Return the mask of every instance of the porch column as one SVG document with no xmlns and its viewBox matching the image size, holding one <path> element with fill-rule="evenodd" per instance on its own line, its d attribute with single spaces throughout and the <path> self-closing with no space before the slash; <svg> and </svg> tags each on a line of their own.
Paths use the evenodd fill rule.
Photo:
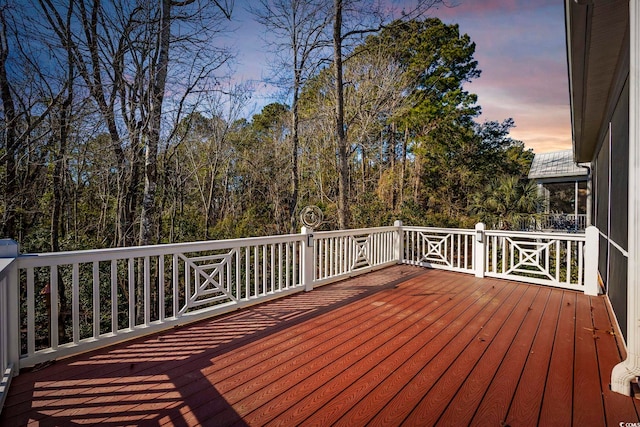
<svg viewBox="0 0 640 427">
<path fill-rule="evenodd" d="M 640 63 L 640 0 L 629 0 L 630 31 L 629 118 L 629 157 L 628 228 L 628 266 L 627 289 L 627 359 L 614 367 L 611 378 L 611 389 L 616 392 L 627 395 L 631 395 L 631 382 L 640 375 L 640 247 L 640 195 L 635 187 L 640 181 Z"/>
</svg>

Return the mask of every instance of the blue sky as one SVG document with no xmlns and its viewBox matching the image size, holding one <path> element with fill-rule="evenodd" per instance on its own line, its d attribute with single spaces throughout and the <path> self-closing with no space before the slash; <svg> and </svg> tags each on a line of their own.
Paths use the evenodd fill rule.
<svg viewBox="0 0 640 427">
<path fill-rule="evenodd" d="M 482 71 L 482 76 L 466 86 L 467 90 L 477 94 L 482 113 L 478 121 L 514 119 L 516 126 L 512 131 L 511 137 L 524 141 L 525 145 L 537 152 L 545 152 L 571 148 L 571 136 L 565 43 L 563 2 L 559 0 L 455 0 L 456 7 L 441 7 L 430 14 L 446 22 L 459 24 L 461 32 L 467 33 L 476 44 L 476 58 Z M 275 100 L 268 97 L 270 90 L 259 81 L 269 73 L 267 65 L 268 55 L 262 41 L 264 31 L 244 10 L 245 0 L 236 0 L 233 21 L 237 30 L 233 36 L 233 44 L 238 51 L 237 66 L 234 76 L 235 81 L 253 81 L 256 92 L 252 104 L 255 113 L 268 102 Z M 395 7 L 411 1 L 393 1 Z"/>
</svg>

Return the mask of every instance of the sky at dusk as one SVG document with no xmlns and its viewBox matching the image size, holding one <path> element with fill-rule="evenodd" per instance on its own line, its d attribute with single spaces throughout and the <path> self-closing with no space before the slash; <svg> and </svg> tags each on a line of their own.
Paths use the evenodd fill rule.
<svg viewBox="0 0 640 427">
<path fill-rule="evenodd" d="M 482 108 L 482 114 L 476 121 L 501 121 L 512 116 L 516 126 L 511 133 L 512 138 L 522 141 L 537 153 L 567 149 L 571 147 L 571 135 L 563 4 L 561 0 L 449 0 L 455 7 L 441 7 L 431 12 L 431 16 L 437 17 L 447 24 L 459 24 L 461 33 L 467 33 L 476 44 L 475 58 L 482 73 L 479 78 L 464 86 L 467 90 L 478 95 L 478 103 Z M 245 10 L 246 1 L 236 0 L 234 11 L 236 27 L 233 44 L 237 49 L 238 54 L 235 78 L 254 82 L 255 95 L 252 106 L 256 113 L 267 103 L 278 100 L 270 97 L 268 87 L 260 82 L 268 73 L 268 55 L 262 41 L 264 31 Z M 408 0 L 392 2 L 397 7 L 412 3 Z"/>
</svg>

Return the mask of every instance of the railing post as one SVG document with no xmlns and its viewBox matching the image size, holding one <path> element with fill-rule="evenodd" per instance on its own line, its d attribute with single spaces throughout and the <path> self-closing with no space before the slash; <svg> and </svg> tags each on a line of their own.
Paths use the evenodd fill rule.
<svg viewBox="0 0 640 427">
<path fill-rule="evenodd" d="M 5 347 L 0 349 L 3 353 L 1 358 L 2 362 L 0 369 L 0 413 L 4 404 L 12 376 L 17 375 L 19 370 L 20 353 L 19 318 L 19 294 L 18 273 L 16 259 L 19 254 L 19 247 L 17 242 L 9 239 L 0 239 L 0 259 L 2 259 L 2 265 L 0 273 L 0 292 L 4 292 L 4 296 L 0 296 L 0 300 L 4 306 L 0 308 L 5 313 L 0 313 L 4 325 L 0 325 L 0 347 Z"/>
<path fill-rule="evenodd" d="M 394 227 L 396 227 L 396 232 L 394 250 L 395 250 L 394 257 L 397 264 L 403 263 L 404 259 L 404 240 L 403 227 L 402 229 L 403 224 L 401 220 L 396 220 L 394 223 Z"/>
<path fill-rule="evenodd" d="M 19 255 L 19 244 L 13 240 L 9 239 L 0 239 L 0 258 L 9 259 L 13 259 L 10 265 L 6 266 L 7 270 L 4 275 L 7 279 L 7 316 L 8 342 L 9 352 L 8 356 L 9 362 L 13 364 L 16 374 L 19 368 L 20 352 L 20 324 L 19 309 L 20 308 L 18 274 L 17 265 L 15 261 Z"/>
<path fill-rule="evenodd" d="M 485 273 L 485 233 L 484 235 L 485 227 L 485 223 L 477 223 L 475 226 L 475 235 L 473 247 L 474 247 L 475 261 L 475 276 L 479 278 L 483 278 Z"/>
<path fill-rule="evenodd" d="M 303 226 L 301 229 L 301 234 L 307 236 L 302 246 L 302 279 L 305 287 L 305 291 L 309 291 L 313 290 L 313 278 L 315 269 L 313 251 L 314 247 L 313 236 L 313 229 Z"/>
<path fill-rule="evenodd" d="M 594 226 L 588 226 L 585 230 L 584 264 L 584 294 L 589 295 L 596 296 L 599 292 L 598 278 L 599 252 L 599 230 Z"/>
</svg>

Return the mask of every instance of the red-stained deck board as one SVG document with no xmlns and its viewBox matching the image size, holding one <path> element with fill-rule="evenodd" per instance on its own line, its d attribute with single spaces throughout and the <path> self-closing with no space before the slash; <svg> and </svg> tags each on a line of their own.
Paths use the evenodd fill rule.
<svg viewBox="0 0 640 427">
<path fill-rule="evenodd" d="M 537 425 L 544 392 L 555 335 L 555 331 L 564 293 L 552 291 L 547 304 L 545 308 L 530 349 L 518 378 L 514 378 L 515 384 L 505 387 L 506 378 L 518 371 L 502 370 L 498 372 L 494 381 L 488 392 L 483 399 L 479 408 L 474 417 L 472 425 L 480 426 L 487 425 L 494 425 L 502 423 L 515 426 L 522 425 Z M 516 362 L 511 360 L 505 360 L 504 364 L 508 366 Z"/>
<path fill-rule="evenodd" d="M 505 329 L 498 334 L 454 397 L 438 421 L 438 425 L 450 425 L 455 422 L 465 425 L 470 424 L 481 403 L 485 403 L 489 413 L 494 415 L 492 421 L 485 420 L 484 425 L 499 425 L 504 419 L 511 402 L 511 398 L 519 381 L 523 366 L 529 353 L 543 314 L 548 304 L 551 291 L 545 288 L 538 288 L 534 300 L 526 309 L 526 313 L 521 323 L 512 322 L 505 324 Z"/>
<path fill-rule="evenodd" d="M 348 363 L 344 370 L 330 377 L 330 373 L 323 373 L 314 379 L 320 379 L 323 386 L 315 391 L 301 392 L 307 384 L 299 384 L 286 392 L 293 400 L 302 396 L 308 397 L 291 405 L 282 404 L 277 397 L 277 403 L 267 401 L 263 406 L 257 407 L 244 418 L 250 423 L 262 424 L 272 420 L 281 425 L 296 425 L 315 410 L 322 409 L 322 414 L 330 418 L 336 411 L 335 406 L 327 403 L 332 398 L 346 389 L 361 389 L 364 375 L 364 382 L 370 385 L 379 382 L 382 377 L 394 364 L 395 358 L 398 362 L 407 357 L 407 350 L 405 343 L 416 346 L 419 341 L 415 339 L 429 324 L 429 319 L 441 308 L 453 301 L 451 299 L 441 304 L 437 301 L 455 288 L 455 283 L 441 287 L 439 293 L 425 296 L 426 304 L 419 306 L 413 304 L 403 308 L 401 313 L 394 314 L 393 326 L 382 324 L 384 335 L 375 335 L 366 344 L 378 347 L 372 350 L 360 351 L 351 351 L 349 346 L 344 347 L 341 357 Z M 348 406 L 359 400 L 346 398 L 340 401 Z M 390 305 L 380 300 L 374 304 Z"/>
<path fill-rule="evenodd" d="M 273 411 L 276 415 L 294 403 L 302 396 L 312 396 L 319 398 L 325 393 L 332 393 L 331 380 L 339 376 L 350 382 L 351 376 L 360 372 L 355 364 L 367 356 L 373 354 L 381 358 L 387 355 L 391 348 L 385 345 L 387 341 L 400 332 L 403 324 L 394 317 L 400 312 L 398 307 L 387 311 L 380 317 L 375 325 L 370 325 L 355 335 L 352 339 L 332 348 L 326 353 L 309 357 L 309 362 L 297 369 L 291 370 L 285 365 L 282 371 L 287 373 L 278 381 L 273 381 L 271 372 L 253 381 L 250 389 L 236 389 L 227 395 L 233 404 L 233 410 L 244 416 L 256 408 L 261 407 L 260 414 L 267 416 Z M 320 384 L 324 386 L 319 394 L 317 389 Z M 382 354 L 375 354 L 382 350 Z M 226 411 L 231 413 L 231 408 Z"/>
<path fill-rule="evenodd" d="M 481 326 L 477 333 L 459 356 L 452 360 L 451 364 L 438 381 L 429 391 L 406 419 L 407 425 L 434 425 L 438 420 L 440 416 L 447 408 L 457 392 L 468 384 L 471 372 L 480 359 L 485 356 L 490 346 L 495 343 L 497 347 L 502 346 L 501 341 L 510 340 L 511 335 L 520 325 L 538 291 L 534 288 L 529 288 L 516 300 L 512 300 L 513 304 L 505 302 L 508 306 L 494 312 L 485 324 Z M 496 357 L 501 357 L 502 349 L 492 349 Z"/>
<path fill-rule="evenodd" d="M 474 288 L 468 286 L 468 292 L 459 292 L 454 299 L 452 294 L 441 292 L 434 304 L 434 310 L 412 325 L 417 327 L 410 335 L 406 333 L 398 336 L 389 344 L 395 351 L 389 356 L 382 359 L 369 359 L 370 368 L 361 371 L 365 374 L 350 383 L 342 384 L 344 377 L 335 378 L 335 388 L 339 392 L 327 395 L 320 401 L 316 395 L 308 397 L 279 416 L 272 425 L 294 425 L 302 422 L 311 424 L 334 425 L 341 417 L 348 420 L 348 424 L 365 422 L 355 414 L 343 414 L 362 401 L 368 403 L 364 411 L 371 414 L 377 404 L 380 409 L 385 403 L 378 405 L 379 400 L 367 395 L 390 379 L 398 381 L 404 385 L 402 378 L 398 373 L 398 367 L 407 361 L 416 361 L 418 351 L 424 353 L 426 344 L 440 335 L 441 340 L 455 331 L 450 322 L 475 303 L 487 291 L 479 290 L 471 292 Z"/>
<path fill-rule="evenodd" d="M 598 372 L 598 361 L 595 343 L 599 336 L 595 327 L 583 326 L 592 323 L 590 298 L 578 298 L 576 302 L 576 322 L 575 341 L 573 409 L 574 407 L 573 420 L 578 425 L 585 425 L 593 423 L 604 425 L 605 421 L 600 378 L 594 375 L 583 375 L 582 372 Z"/>
<path fill-rule="evenodd" d="M 355 310 L 363 314 L 352 320 L 356 326 L 348 329 L 340 328 L 340 322 L 347 320 L 343 318 L 335 319 L 336 324 L 332 325 L 327 320 L 334 314 L 323 315 L 322 319 L 327 321 L 315 322 L 321 325 L 331 327 L 314 340 L 302 332 L 298 336 L 300 340 L 290 341 L 286 347 L 263 352 L 259 356 L 261 360 L 248 359 L 243 361 L 233 361 L 235 355 L 231 353 L 212 360 L 214 366 L 219 366 L 221 361 L 230 360 L 231 366 L 241 366 L 238 374 L 230 376 L 224 369 L 224 362 L 221 369 L 203 371 L 209 380 L 216 384 L 216 388 L 225 395 L 225 402 L 217 406 L 205 401 L 200 403 L 207 407 L 200 409 L 200 417 L 214 417 L 218 420 L 222 420 L 227 416 L 223 413 L 230 402 L 235 408 L 227 412 L 243 413 L 245 409 L 255 407 L 259 399 L 264 399 L 268 402 L 277 398 L 277 389 L 304 380 L 326 365 L 325 360 L 334 360 L 340 352 L 340 348 L 348 347 L 359 341 L 368 339 L 378 331 L 384 330 L 384 325 L 380 325 L 380 316 L 376 314 L 375 306 L 366 298 L 352 305 L 359 307 Z M 401 306 L 413 303 L 406 295 L 395 293 L 389 302 Z M 311 328 L 307 335 L 316 334 L 316 328 Z M 272 390 L 264 390 L 265 387 L 272 387 Z M 392 316 L 392 312 L 384 316 Z M 277 360 L 283 355 L 283 360 Z"/>
<path fill-rule="evenodd" d="M 25 373 L 15 378 L 0 418 L 0 425 L 130 424 L 244 426 L 275 425 L 434 425 L 518 425 L 577 424 L 639 422 L 637 407 L 631 398 L 611 393 L 608 386 L 611 367 L 620 362 L 623 351 L 605 297 L 588 297 L 580 293 L 410 266 L 396 266 L 216 318 L 64 360 L 36 372 Z"/>
<path fill-rule="evenodd" d="M 332 388 L 327 382 L 336 376 L 347 378 L 353 372 L 361 372 L 367 368 L 351 369 L 352 364 L 376 352 L 382 352 L 381 359 L 388 352 L 394 350 L 392 346 L 385 345 L 388 340 L 401 333 L 408 323 L 402 314 L 409 310 L 428 313 L 433 297 L 423 298 L 418 304 L 411 300 L 394 301 L 395 297 L 387 302 L 383 292 L 373 300 L 363 300 L 361 304 L 370 305 L 379 309 L 384 308 L 370 324 L 358 324 L 359 330 L 348 329 L 349 339 L 343 340 L 339 343 L 330 345 L 326 352 L 317 347 L 311 352 L 304 354 L 306 363 L 300 365 L 299 369 L 293 370 L 287 363 L 280 368 L 283 374 L 282 380 L 274 381 L 274 372 L 270 371 L 251 382 L 251 389 L 237 389 L 225 394 L 228 400 L 233 403 L 234 410 L 245 417 L 251 409 L 260 407 L 259 414 L 266 419 L 274 411 L 276 416 L 281 408 L 286 408 L 302 396 L 311 395 L 318 399 L 322 393 L 326 393 Z M 324 384 L 321 394 L 313 391 L 317 384 Z M 403 292 L 414 292 L 413 287 L 407 287 Z M 294 347 L 293 352 L 297 354 L 302 353 Z M 390 297 L 397 292 L 387 293 Z M 288 388 L 292 383 L 294 388 Z"/>
<path fill-rule="evenodd" d="M 344 408 L 343 415 L 337 421 L 337 425 L 359 425 L 366 422 L 389 403 L 402 389 L 408 381 L 412 378 L 432 359 L 436 356 L 439 349 L 456 336 L 463 328 L 463 323 L 473 318 L 481 308 L 480 301 L 486 300 L 488 296 L 496 294 L 504 290 L 504 286 L 487 286 L 476 288 L 474 292 L 465 297 L 452 299 L 450 304 L 446 302 L 426 320 L 432 323 L 415 338 L 416 343 L 407 343 L 406 349 L 410 351 L 406 358 L 399 356 L 397 360 L 390 360 L 391 370 L 380 382 L 373 384 L 367 384 L 367 376 L 353 386 L 359 387 L 363 382 L 366 386 L 366 390 L 359 390 L 357 395 L 353 397 L 353 391 L 348 389 L 332 400 L 328 407 L 332 408 L 340 407 Z M 326 416 L 323 410 L 315 413 L 313 419 L 319 419 L 323 420 Z M 354 405 L 350 408 L 344 404 L 351 400 Z M 332 413 L 332 417 L 327 419 L 332 421 L 336 416 Z M 373 372 L 379 371 L 377 366 Z"/>
<path fill-rule="evenodd" d="M 455 284 L 450 288 L 444 287 L 432 295 L 424 295 L 432 298 L 427 311 L 417 312 L 413 306 L 409 312 L 411 316 L 402 319 L 406 329 L 387 335 L 388 339 L 378 343 L 379 348 L 372 352 L 346 352 L 343 357 L 351 363 L 346 369 L 333 376 L 320 376 L 315 379 L 321 379 L 322 389 L 301 394 L 299 388 L 292 389 L 289 393 L 292 402 L 304 396 L 308 397 L 294 403 L 285 413 L 279 413 L 288 407 L 279 402 L 269 403 L 256 409 L 247 419 L 257 423 L 265 422 L 277 416 L 276 424 L 290 425 L 301 421 L 315 410 L 322 408 L 322 413 L 330 416 L 331 412 L 335 413 L 335 405 L 327 405 L 326 402 L 353 383 L 352 388 L 359 388 L 363 375 L 368 376 L 369 380 L 379 381 L 381 374 L 388 366 L 391 359 L 399 353 L 398 349 L 406 351 L 402 344 L 407 341 L 414 345 L 419 341 L 414 338 L 418 334 L 426 332 L 427 326 L 457 303 L 465 293 L 471 293 L 471 288 L 461 292 L 455 289 Z M 309 380 L 297 387 L 318 386 Z M 381 336 L 376 336 L 376 340 L 380 341 Z M 454 289 L 456 293 L 448 293 Z M 457 294 L 457 299 L 452 297 Z"/>
<path fill-rule="evenodd" d="M 607 390 L 611 381 L 610 374 L 613 367 L 622 359 L 622 355 L 617 345 L 617 332 L 613 327 L 607 310 L 606 299 L 593 296 L 590 300 L 593 323 L 596 337 L 595 342 L 598 358 L 600 377 L 600 389 Z M 605 421 L 606 425 L 619 425 L 620 422 L 624 422 L 638 418 L 637 410 L 632 401 L 625 397 L 617 393 L 602 393 L 605 415 Z"/>
<path fill-rule="evenodd" d="M 385 409 L 400 410 L 396 402 L 401 402 L 403 397 L 410 399 L 419 399 L 419 395 L 407 393 L 405 389 L 410 382 L 414 380 L 427 365 L 434 360 L 445 346 L 455 341 L 459 334 L 464 331 L 464 326 L 473 320 L 494 297 L 503 293 L 508 293 L 506 285 L 502 284 L 488 286 L 479 289 L 468 299 L 462 301 L 444 316 L 436 320 L 433 327 L 428 328 L 433 335 L 428 336 L 420 350 L 404 362 L 388 377 L 342 417 L 338 420 L 337 425 L 359 425 L 369 421 Z M 406 409 L 410 410 L 412 405 L 407 405 Z M 450 321 L 453 317 L 457 318 L 455 322 Z"/>
<path fill-rule="evenodd" d="M 482 298 L 479 302 L 482 308 L 469 320 L 458 319 L 454 324 L 464 326 L 455 336 L 446 343 L 442 343 L 436 348 L 437 352 L 403 388 L 400 393 L 371 420 L 374 425 L 385 425 L 397 423 L 405 420 L 423 399 L 436 382 L 440 380 L 442 376 L 461 353 L 471 344 L 478 333 L 485 324 L 498 309 L 505 309 L 510 310 L 520 299 L 526 289 L 507 286 L 504 293 L 497 294 L 497 298 Z M 462 384 L 456 384 L 457 388 Z"/>
<path fill-rule="evenodd" d="M 555 337 L 550 362 L 539 421 L 539 425 L 571 425 L 573 412 L 573 378 L 576 320 L 575 314 L 577 294 L 571 293 L 564 293 L 559 316 L 555 332 Z"/>
<path fill-rule="evenodd" d="M 363 333 L 370 333 L 370 329 L 376 324 L 375 311 L 376 306 L 371 304 L 366 297 L 357 304 L 351 304 L 351 312 L 330 321 L 330 317 L 335 317 L 335 313 L 329 313 L 320 317 L 321 321 L 313 321 L 321 326 L 309 328 L 306 333 L 302 330 L 297 334 L 298 340 L 292 340 L 269 351 L 264 351 L 259 354 L 259 359 L 251 358 L 240 360 L 236 359 L 237 354 L 231 353 L 212 359 L 212 366 L 218 369 L 207 369 L 203 371 L 210 381 L 215 383 L 218 390 L 225 393 L 225 403 L 216 405 L 203 399 L 193 409 L 201 411 L 200 416 L 215 417 L 219 420 L 226 416 L 222 413 L 229 402 L 235 405 L 234 411 L 242 412 L 242 408 L 252 407 L 242 400 L 264 396 L 268 401 L 277 397 L 261 391 L 264 387 L 271 386 L 280 387 L 289 383 L 292 375 L 304 378 L 310 374 L 309 369 L 319 369 L 323 359 L 333 357 L 329 354 L 334 348 L 364 337 Z M 406 295 L 395 293 L 390 301 L 395 304 L 411 304 Z M 342 322 L 347 321 L 349 316 L 356 326 L 348 329 L 340 327 Z M 229 375 L 229 368 L 235 368 L 236 374 Z M 356 318 L 351 315 L 355 312 L 359 313 Z M 324 333 L 317 333 L 321 329 L 325 329 Z M 198 409 L 202 404 L 207 407 Z"/>
</svg>

